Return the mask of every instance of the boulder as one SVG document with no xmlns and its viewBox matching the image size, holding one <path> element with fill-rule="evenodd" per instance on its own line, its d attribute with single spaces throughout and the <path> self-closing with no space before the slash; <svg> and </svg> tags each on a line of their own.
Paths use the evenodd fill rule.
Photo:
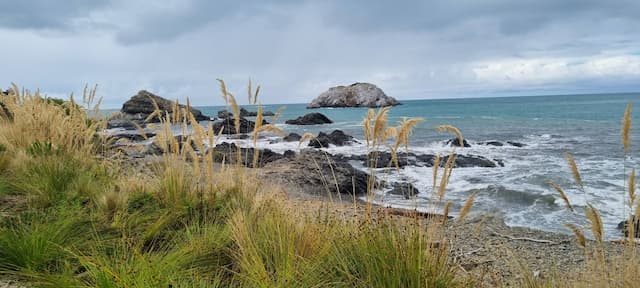
<svg viewBox="0 0 640 288">
<path fill-rule="evenodd" d="M 392 189 L 387 193 L 394 195 L 402 196 L 406 199 L 411 199 L 409 198 L 413 197 L 419 193 L 419 191 L 413 184 L 409 183 L 395 183 L 392 185 Z"/>
<path fill-rule="evenodd" d="M 124 131 L 111 134 L 112 138 L 117 139 L 127 139 L 128 141 L 137 142 L 146 140 L 155 136 L 156 136 L 156 133 L 148 129 L 144 129 L 144 136 L 140 131 L 136 130 L 126 130 Z"/>
<path fill-rule="evenodd" d="M 156 110 L 153 104 L 154 100 L 160 109 L 164 113 L 168 112 L 172 115 L 175 104 L 175 102 L 161 97 L 145 90 L 141 90 L 135 95 L 123 104 L 121 111 L 121 113 L 125 114 L 135 119 L 143 120 Z M 190 110 L 197 121 L 203 121 L 210 120 L 210 118 L 202 114 L 202 112 L 197 109 L 191 107 Z M 159 122 L 159 118 L 154 116 L 154 119 L 150 119 L 150 122 Z M 179 105 L 179 109 L 186 109 L 186 105 Z"/>
<path fill-rule="evenodd" d="M 489 159 L 481 156 L 473 155 L 456 155 L 454 168 L 458 168 L 477 167 L 489 168 L 493 168 L 498 167 L 497 163 Z M 443 165 L 447 162 L 449 155 L 442 157 L 441 161 L 441 165 Z"/>
<path fill-rule="evenodd" d="M 247 167 L 254 167 L 254 154 L 258 152 L 258 159 L 255 167 L 262 167 L 266 164 L 277 160 L 285 158 L 285 156 L 268 149 L 241 148 L 232 143 L 228 143 L 224 142 L 215 146 L 212 150 L 214 154 L 214 160 L 217 162 L 237 163 L 238 159 L 238 150 L 240 150 L 240 164 Z"/>
<path fill-rule="evenodd" d="M 297 125 L 312 125 L 325 124 L 329 124 L 333 123 L 329 118 L 324 115 L 320 113 L 310 113 L 303 116 L 299 117 L 295 119 L 286 120 L 284 124 Z"/>
<path fill-rule="evenodd" d="M 302 137 L 302 136 L 296 133 L 289 133 L 287 136 L 283 137 L 283 141 L 288 142 L 299 142 Z"/>
<path fill-rule="evenodd" d="M 295 151 L 291 150 L 286 150 L 283 155 L 285 157 L 290 159 L 295 158 L 296 154 Z"/>
<path fill-rule="evenodd" d="M 343 131 L 339 130 L 334 130 L 329 134 L 323 133 L 325 132 L 320 132 L 317 137 L 309 141 L 308 147 L 321 148 L 326 148 L 331 144 L 337 146 L 342 146 L 350 144 L 356 141 L 353 137 L 344 133 Z"/>
<path fill-rule="evenodd" d="M 468 148 L 472 146 L 466 141 L 468 140 L 464 139 L 463 140 L 463 145 L 460 144 L 459 138 L 452 138 L 454 139 L 449 139 L 445 144 L 454 147 L 464 147 Z"/>
<path fill-rule="evenodd" d="M 387 96 L 382 90 L 375 85 L 368 83 L 355 83 L 348 86 L 339 86 L 330 88 L 321 94 L 310 103 L 306 108 L 335 107 L 376 107 L 393 106 L 401 104 L 394 98 Z"/>
<path fill-rule="evenodd" d="M 217 112 L 217 117 L 221 119 L 232 118 L 234 117 L 233 113 L 230 112 L 226 110 L 221 110 Z"/>
<path fill-rule="evenodd" d="M 249 133 L 253 131 L 255 127 L 255 122 L 248 120 L 244 118 L 240 118 L 240 122 L 239 131 L 236 131 L 235 120 L 232 116 L 228 118 L 224 118 L 220 121 L 216 121 L 213 125 L 213 129 L 217 134 L 223 128 L 222 134 L 228 134 Z M 267 124 L 267 122 L 263 120 L 263 124 Z"/>
<path fill-rule="evenodd" d="M 382 151 L 371 151 L 368 156 L 366 155 L 359 155 L 346 157 L 347 159 L 352 160 L 362 161 L 364 166 L 372 168 L 384 168 L 395 167 L 395 163 L 392 162 L 392 156 L 390 152 Z M 459 168 L 473 167 L 494 168 L 499 166 L 503 167 L 504 165 L 503 160 L 490 159 L 476 155 L 456 155 L 454 167 Z M 401 152 L 398 155 L 398 165 L 400 169 L 406 166 L 413 166 L 432 167 L 435 155 L 427 154 L 420 154 Z M 442 156 L 440 162 L 440 166 L 444 167 L 449 156 Z"/>
</svg>

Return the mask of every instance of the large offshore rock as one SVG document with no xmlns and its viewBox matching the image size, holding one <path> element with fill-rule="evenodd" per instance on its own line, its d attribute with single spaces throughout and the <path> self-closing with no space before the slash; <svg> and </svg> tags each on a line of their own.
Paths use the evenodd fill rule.
<svg viewBox="0 0 640 288">
<path fill-rule="evenodd" d="M 139 92 L 124 103 L 120 112 L 127 118 L 135 120 L 143 120 L 156 110 L 153 104 L 154 100 L 160 109 L 163 113 L 169 112 L 172 115 L 175 104 L 175 102 L 159 96 L 145 90 L 140 90 Z M 189 109 L 197 121 L 202 121 L 211 120 L 210 117 L 203 115 L 201 111 L 194 108 Z M 159 118 L 154 117 L 154 119 L 150 119 L 150 122 L 159 122 Z M 186 109 L 186 105 L 179 105 L 179 109 Z"/>
<path fill-rule="evenodd" d="M 306 108 L 337 107 L 376 107 L 393 106 L 401 104 L 394 98 L 387 96 L 382 90 L 375 85 L 368 83 L 355 83 L 348 86 L 339 86 L 330 88 L 329 90 L 321 94 L 310 103 Z"/>
</svg>

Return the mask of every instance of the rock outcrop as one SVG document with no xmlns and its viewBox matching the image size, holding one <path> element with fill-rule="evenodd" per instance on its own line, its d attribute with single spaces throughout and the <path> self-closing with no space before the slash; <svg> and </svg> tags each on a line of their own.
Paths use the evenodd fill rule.
<svg viewBox="0 0 640 288">
<path fill-rule="evenodd" d="M 390 152 L 380 151 L 374 151 L 369 153 L 369 155 L 354 155 L 346 157 L 349 160 L 361 161 L 365 167 L 378 168 L 382 168 L 395 167 L 395 163 L 392 162 L 392 156 Z M 492 168 L 505 166 L 502 160 L 494 159 L 489 159 L 482 156 L 474 155 L 462 155 L 456 155 L 454 167 L 458 168 L 475 167 Z M 402 152 L 398 154 L 398 166 L 401 168 L 407 166 L 411 166 L 432 167 L 435 155 L 427 154 L 419 154 Z M 439 165 L 444 166 L 449 156 L 443 156 Z"/>
<path fill-rule="evenodd" d="M 310 140 L 308 146 L 316 148 L 327 148 L 331 144 L 337 146 L 344 146 L 355 142 L 354 137 L 346 134 L 340 130 L 335 130 L 328 134 L 320 132 L 316 138 Z"/>
<path fill-rule="evenodd" d="M 145 90 L 141 90 L 135 95 L 123 104 L 121 111 L 123 118 L 138 122 L 143 121 L 152 113 L 156 110 L 153 104 L 154 100 L 160 109 L 164 113 L 168 112 L 172 115 L 175 104 L 175 102 L 159 96 Z M 197 121 L 202 121 L 211 120 L 210 117 L 203 115 L 201 111 L 194 108 L 189 109 Z M 149 121 L 152 122 L 159 122 L 159 117 L 155 117 Z M 186 109 L 186 105 L 179 105 L 179 109 Z"/>
<path fill-rule="evenodd" d="M 301 140 L 302 136 L 296 133 L 289 133 L 288 135 L 283 137 L 283 141 L 288 142 L 296 142 Z"/>
<path fill-rule="evenodd" d="M 295 119 L 286 120 L 284 124 L 295 125 L 309 125 L 330 124 L 334 122 L 324 115 L 320 113 L 309 113 L 307 114 L 299 117 Z"/>
<path fill-rule="evenodd" d="M 367 193 L 368 174 L 355 168 L 344 159 L 325 154 L 324 152 L 312 149 L 304 149 L 292 159 L 285 159 L 268 164 L 268 167 L 273 167 L 269 171 L 267 176 L 271 179 L 277 179 L 284 184 L 290 184 L 298 186 L 304 191 L 311 194 L 320 195 L 327 195 L 328 192 L 360 196 Z"/>
<path fill-rule="evenodd" d="M 348 86 L 339 86 L 330 88 L 329 90 L 321 94 L 310 103 L 306 108 L 337 107 L 376 107 L 393 106 L 401 104 L 394 98 L 387 96 L 382 90 L 375 85 L 368 83 L 355 83 Z"/>
<path fill-rule="evenodd" d="M 277 153 L 269 149 L 263 149 L 245 148 L 239 147 L 232 143 L 228 143 L 224 142 L 215 146 L 212 150 L 214 154 L 214 161 L 219 162 L 225 161 L 227 163 L 236 163 L 238 160 L 238 149 L 240 149 L 240 164 L 247 167 L 254 167 L 254 157 L 255 153 L 258 153 L 257 157 L 256 167 L 262 167 L 268 163 L 285 158 L 285 155 Z"/>
</svg>

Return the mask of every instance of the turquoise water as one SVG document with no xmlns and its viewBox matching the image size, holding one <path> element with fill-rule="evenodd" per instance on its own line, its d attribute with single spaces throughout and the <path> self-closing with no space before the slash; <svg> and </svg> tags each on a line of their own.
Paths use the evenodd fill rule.
<svg viewBox="0 0 640 288">
<path fill-rule="evenodd" d="M 584 224 L 583 208 L 588 201 L 601 210 L 608 237 L 613 238 L 621 236 L 614 228 L 629 210 L 624 204 L 624 161 L 629 174 L 630 167 L 637 167 L 640 150 L 639 131 L 632 125 L 632 147 L 627 159 L 623 156 L 620 132 L 621 120 L 627 103 L 640 104 L 640 93 L 630 94 L 569 95 L 547 96 L 402 101 L 403 105 L 391 108 L 389 120 L 392 125 L 404 117 L 422 117 L 427 119 L 414 130 L 409 149 L 417 153 L 445 154 L 452 150 L 443 143 L 454 136 L 433 130 L 436 125 L 450 124 L 458 127 L 473 147 L 456 150 L 458 154 L 480 155 L 504 161 L 506 167 L 490 168 L 456 168 L 453 174 L 444 200 L 454 202 L 454 209 L 459 209 L 468 196 L 477 191 L 475 211 L 490 211 L 503 215 L 508 224 L 538 228 L 550 231 L 567 232 L 561 225 L 568 222 Z M 267 105 L 263 109 L 275 111 L 282 106 L 286 108 L 275 123 L 288 132 L 311 133 L 341 129 L 359 139 L 363 138 L 362 121 L 368 110 L 363 108 L 305 109 L 305 104 Z M 431 201 L 432 179 L 432 167 L 405 167 L 399 172 L 380 169 L 379 175 L 388 181 L 407 181 L 413 183 L 421 192 L 416 199 L 408 200 L 379 191 L 377 202 L 392 206 L 413 207 L 424 210 L 439 209 L 443 203 Z M 321 112 L 333 120 L 335 124 L 312 126 L 294 126 L 282 124 L 287 120 L 310 112 Z M 564 152 L 570 152 L 575 156 L 585 184 L 585 190 L 578 189 L 564 160 Z M 280 152 L 300 149 L 299 143 L 282 143 L 275 135 L 261 140 L 258 145 Z M 548 185 L 548 181 L 554 181 L 564 188 L 579 213 L 574 214 L 565 209 L 562 201 Z M 329 147 L 331 153 L 348 154 L 365 154 L 368 150 L 362 143 L 346 147 Z M 496 147 L 477 144 L 489 140 L 521 142 L 527 146 L 521 148 L 510 146 Z M 214 116 L 222 107 L 199 107 L 205 114 Z M 634 114 L 633 123 L 640 123 L 640 112 Z M 249 111 L 256 107 L 245 106 Z"/>
</svg>

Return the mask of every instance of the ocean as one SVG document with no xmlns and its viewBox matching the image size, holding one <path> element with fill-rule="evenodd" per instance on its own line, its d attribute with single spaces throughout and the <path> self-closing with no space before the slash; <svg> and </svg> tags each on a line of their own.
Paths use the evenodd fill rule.
<svg viewBox="0 0 640 288">
<path fill-rule="evenodd" d="M 420 100 L 401 101 L 403 105 L 393 107 L 389 115 L 389 124 L 394 125 L 404 117 L 421 117 L 427 120 L 417 126 L 410 138 L 409 151 L 426 154 L 447 154 L 453 149 L 444 143 L 454 135 L 435 131 L 434 126 L 447 124 L 458 127 L 472 146 L 468 148 L 456 148 L 458 154 L 478 155 L 504 161 L 504 167 L 488 168 L 456 168 L 451 176 L 444 201 L 453 201 L 453 210 L 458 211 L 470 194 L 477 193 L 473 211 L 487 211 L 502 215 L 508 225 L 521 226 L 569 234 L 563 223 L 585 224 L 584 208 L 587 202 L 599 209 L 602 215 L 607 239 L 616 238 L 622 235 L 615 227 L 631 210 L 625 206 L 626 192 L 624 188 L 625 179 L 633 167 L 637 167 L 640 149 L 637 125 L 632 125 L 631 149 L 625 159 L 621 142 L 621 120 L 627 103 L 640 103 L 640 93 L 630 94 L 567 95 L 460 99 Z M 362 121 L 367 112 L 367 108 L 331 108 L 308 110 L 303 103 L 286 105 L 264 105 L 263 110 L 276 111 L 281 107 L 285 108 L 276 124 L 287 132 L 306 133 L 328 132 L 339 129 L 359 139 L 361 143 L 348 146 L 326 148 L 330 153 L 351 155 L 368 153 L 363 138 Z M 443 204 L 432 199 L 432 167 L 407 166 L 398 171 L 391 169 L 377 169 L 377 175 L 387 181 L 403 181 L 412 183 L 421 192 L 413 199 L 407 200 L 400 196 L 390 195 L 378 190 L 376 202 L 383 205 L 424 210 L 439 210 Z M 299 126 L 282 124 L 286 121 L 311 112 L 321 112 L 333 120 L 333 125 Z M 258 142 L 258 146 L 280 152 L 304 148 L 297 143 L 279 141 L 280 137 L 269 135 Z M 576 184 L 564 158 L 565 151 L 574 155 L 584 182 L 584 190 Z M 576 212 L 569 211 L 560 197 L 549 185 L 549 180 L 557 183 L 565 190 Z M 479 145 L 485 141 L 515 142 L 524 143 L 525 147 Z M 222 107 L 197 107 L 207 115 L 215 116 Z M 253 145 L 242 140 L 221 140 L 235 142 L 241 145 Z M 639 123 L 640 112 L 634 114 L 633 124 Z M 252 112 L 256 109 L 251 106 L 243 106 Z M 352 163 L 363 170 L 362 163 Z"/>
</svg>

